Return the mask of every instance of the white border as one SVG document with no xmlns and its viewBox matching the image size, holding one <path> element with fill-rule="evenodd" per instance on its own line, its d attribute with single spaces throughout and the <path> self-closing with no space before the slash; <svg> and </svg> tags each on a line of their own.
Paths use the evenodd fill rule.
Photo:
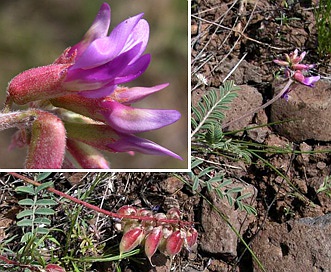
<svg viewBox="0 0 331 272">
<path fill-rule="evenodd" d="M 188 48 L 187 57 L 188 77 L 187 104 L 188 102 L 187 124 L 188 132 L 187 130 L 188 144 L 188 152 L 187 156 L 188 160 L 188 169 L 0 169 L 1 172 L 107 172 L 111 173 L 116 172 L 160 172 L 164 173 L 179 172 L 191 172 L 191 60 L 191 1 L 189 0 L 187 2 L 188 19 L 187 24 L 187 35 L 188 35 L 187 39 L 188 45 L 187 43 Z"/>
</svg>

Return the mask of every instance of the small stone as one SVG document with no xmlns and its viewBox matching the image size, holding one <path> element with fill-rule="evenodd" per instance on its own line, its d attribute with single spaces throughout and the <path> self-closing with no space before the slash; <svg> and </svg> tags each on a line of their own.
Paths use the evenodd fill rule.
<svg viewBox="0 0 331 272">
<path fill-rule="evenodd" d="M 305 181 L 301 179 L 294 179 L 294 181 L 293 181 L 297 186 L 300 191 L 305 194 L 309 191 L 308 190 L 307 185 Z"/>
<path fill-rule="evenodd" d="M 326 167 L 326 163 L 324 162 L 318 162 L 316 166 L 318 169 L 322 170 Z"/>
<path fill-rule="evenodd" d="M 166 193 L 173 194 L 177 191 L 181 190 L 182 189 L 184 185 L 182 181 L 175 177 L 170 177 L 160 182 L 160 185 L 161 189 L 165 191 Z"/>
<path fill-rule="evenodd" d="M 247 136 L 254 141 L 259 143 L 263 143 L 265 140 L 269 132 L 269 129 L 266 127 L 260 127 L 254 128 L 257 125 L 253 124 L 251 125 L 250 125 L 247 127 L 252 129 L 250 129 L 247 130 Z M 251 128 L 252 126 L 253 128 Z"/>
</svg>

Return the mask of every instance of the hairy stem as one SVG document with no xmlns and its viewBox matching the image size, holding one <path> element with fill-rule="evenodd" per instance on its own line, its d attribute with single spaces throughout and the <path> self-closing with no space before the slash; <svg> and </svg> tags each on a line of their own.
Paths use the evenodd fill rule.
<svg viewBox="0 0 331 272">
<path fill-rule="evenodd" d="M 143 221 L 156 221 L 161 223 L 162 222 L 170 224 L 185 225 L 192 225 L 195 223 L 186 221 L 170 219 L 157 219 L 153 217 L 147 216 L 143 216 L 129 215 L 119 214 L 102 209 L 97 206 L 93 205 L 64 193 L 53 188 L 50 187 L 45 189 L 49 190 L 48 191 L 67 199 L 80 205 L 84 206 L 97 212 L 100 213 L 104 214 L 113 218 L 126 219 L 135 219 Z M 8 174 L 20 179 L 27 183 L 31 184 L 35 186 L 40 186 L 41 184 L 24 176 L 14 172 L 8 172 Z"/>
<path fill-rule="evenodd" d="M 24 112 L 16 112 L 0 113 L 0 131 L 10 128 L 14 127 L 18 127 L 23 125 L 25 126 L 29 126 L 34 121 L 36 117 L 34 112 L 26 111 L 22 111 Z"/>
</svg>

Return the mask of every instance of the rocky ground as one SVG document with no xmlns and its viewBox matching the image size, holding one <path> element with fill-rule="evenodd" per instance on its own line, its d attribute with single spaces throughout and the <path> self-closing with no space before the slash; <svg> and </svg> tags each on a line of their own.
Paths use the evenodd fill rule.
<svg viewBox="0 0 331 272">
<path fill-rule="evenodd" d="M 287 154 L 263 154 L 264 162 L 257 159 L 250 165 L 242 167 L 240 171 L 227 171 L 228 176 L 242 182 L 252 192 L 256 192 L 254 200 L 258 213 L 257 218 L 241 214 L 213 196 L 214 204 L 219 207 L 250 244 L 266 271 L 330 271 L 331 222 L 330 218 L 331 200 L 325 193 L 317 193 L 324 180 L 331 172 L 331 133 L 330 129 L 331 75 L 330 55 L 318 58 L 316 29 L 314 17 L 314 1 L 194 1 L 192 12 L 192 101 L 194 106 L 211 87 L 218 88 L 231 71 L 230 80 L 234 80 L 241 90 L 227 113 L 226 121 L 234 120 L 272 98 L 280 90 L 279 82 L 274 80 L 274 76 L 279 68 L 271 61 L 297 48 L 301 51 L 307 51 L 306 63 L 317 63 L 313 73 L 321 75 L 322 79 L 312 88 L 300 85 L 291 93 L 288 101 L 281 99 L 265 110 L 231 125 L 227 130 L 240 130 L 246 127 L 258 127 L 236 135 L 238 139 L 289 150 Z M 206 271 L 262 271 L 248 252 L 242 255 L 243 245 L 222 220 L 211 215 L 203 206 L 201 221 L 202 229 L 199 251 L 203 257 L 211 257 L 211 264 Z M 198 74 L 205 76 L 208 85 L 199 84 Z M 226 159 L 211 157 L 216 163 L 230 163 Z M 265 162 L 270 163 L 276 169 L 271 169 Z"/>
</svg>

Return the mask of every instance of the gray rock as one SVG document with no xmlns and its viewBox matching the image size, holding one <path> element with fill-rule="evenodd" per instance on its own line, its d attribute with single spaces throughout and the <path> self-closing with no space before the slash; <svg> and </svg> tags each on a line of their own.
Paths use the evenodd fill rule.
<svg viewBox="0 0 331 272">
<path fill-rule="evenodd" d="M 255 239 L 252 244 L 252 248 L 263 265 L 266 271 L 272 272 L 293 271 L 331 271 L 331 213 L 313 218 L 303 218 L 285 223 L 281 224 L 273 223 L 267 223 L 265 227 Z M 255 271 L 260 271 L 256 263 L 254 265 Z"/>
<path fill-rule="evenodd" d="M 257 89 L 248 85 L 241 85 L 239 90 L 238 95 L 229 105 L 229 110 L 225 111 L 226 117 L 223 122 L 223 125 L 233 120 L 235 120 L 242 116 L 248 112 L 262 105 L 262 96 Z M 242 119 L 234 123 L 227 128 L 228 131 L 235 130 L 239 130 L 244 128 L 248 126 L 251 122 L 255 114 Z"/>
<path fill-rule="evenodd" d="M 331 82 L 322 80 L 319 80 L 314 88 L 312 88 L 302 85 L 298 85 L 294 90 L 289 93 L 289 100 L 280 99 L 271 105 L 271 122 L 283 121 L 290 119 L 291 121 L 280 124 L 275 127 L 278 133 L 288 138 L 293 141 L 299 142 L 311 139 L 322 141 L 331 141 Z"/>
<path fill-rule="evenodd" d="M 237 244 L 238 238 L 228 225 L 206 200 L 203 202 L 201 223 L 204 231 L 201 235 L 200 244 L 200 248 L 205 252 L 216 255 L 229 260 L 234 259 L 237 255 Z M 209 198 L 215 208 L 228 216 L 228 219 L 232 226 L 243 234 L 247 229 L 249 225 L 256 217 L 252 215 L 247 215 L 247 213 L 229 205 L 227 200 L 225 198 L 221 199 L 213 190 L 209 194 Z M 251 197 L 242 201 L 254 206 L 257 190 L 252 185 L 236 182 L 227 188 L 229 189 L 235 187 L 243 187 L 243 194 L 252 193 Z"/>
</svg>

